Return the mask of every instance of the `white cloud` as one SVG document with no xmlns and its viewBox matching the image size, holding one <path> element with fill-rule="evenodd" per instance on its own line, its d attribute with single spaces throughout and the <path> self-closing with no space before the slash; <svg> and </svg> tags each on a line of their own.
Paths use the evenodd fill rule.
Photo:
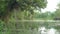
<svg viewBox="0 0 60 34">
<path fill-rule="evenodd" d="M 48 1 L 47 6 L 45 9 L 41 9 L 43 13 L 47 11 L 53 12 L 58 8 L 57 5 L 58 4 L 60 0 L 46 0 Z"/>
</svg>

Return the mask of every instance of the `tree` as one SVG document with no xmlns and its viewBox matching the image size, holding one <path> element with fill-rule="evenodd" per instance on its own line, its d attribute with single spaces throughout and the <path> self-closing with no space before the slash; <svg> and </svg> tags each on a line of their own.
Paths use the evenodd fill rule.
<svg viewBox="0 0 60 34">
<path fill-rule="evenodd" d="M 45 8 L 47 3 L 47 1 L 45 0 L 0 0 L 0 4 L 1 2 L 0 7 L 0 18 L 4 20 L 9 19 L 9 15 L 13 12 L 13 9 L 19 10 L 18 9 L 21 11 L 29 11 L 32 15 L 34 13 L 33 10 L 36 9 L 38 8 L 36 7 L 41 8 Z"/>
<path fill-rule="evenodd" d="M 57 10 L 56 8 L 54 19 L 56 20 L 60 20 L 60 5 L 59 3 L 58 6 L 59 8 Z"/>
<path fill-rule="evenodd" d="M 33 28 L 37 28 L 37 26 L 36 26 L 37 24 L 34 23 L 31 25 L 30 23 L 27 23 L 27 26 L 25 22 L 19 22 L 19 23 L 15 23 L 15 22 L 12 23 L 12 22 L 10 23 L 8 22 L 9 21 L 9 17 L 13 16 L 11 14 L 15 13 L 15 14 L 19 14 L 19 16 L 21 17 L 21 16 L 24 16 L 25 17 L 27 15 L 26 12 L 28 12 L 28 16 L 30 16 L 30 14 L 33 15 L 34 12 L 34 9 L 38 9 L 39 8 L 41 9 L 41 8 L 45 8 L 47 3 L 46 0 L 0 0 L 0 19 L 6 22 L 4 23 L 4 26 L 7 26 L 5 28 L 7 27 L 8 28 L 8 30 L 13 28 L 13 29 L 19 28 L 20 27 L 20 28 L 25 28 L 26 27 L 26 29 L 29 29 L 30 26 L 32 30 Z M 22 14 L 25 14 L 25 15 L 22 15 Z M 9 31 L 10 32 L 11 30 Z M 16 12 L 18 12 L 16 13 Z M 21 12 L 19 13 L 19 12 Z M 31 13 L 29 14 L 29 13 Z M 23 23 L 21 24 L 21 23 Z M 13 33 L 15 33 L 13 32 Z M 17 15 L 18 16 L 18 15 Z M 33 25 L 34 24 L 34 25 Z M 1 26 L 2 27 L 2 26 Z M 1 28 L 2 29 L 2 28 Z M 25 34 L 25 33 L 24 34 Z"/>
</svg>

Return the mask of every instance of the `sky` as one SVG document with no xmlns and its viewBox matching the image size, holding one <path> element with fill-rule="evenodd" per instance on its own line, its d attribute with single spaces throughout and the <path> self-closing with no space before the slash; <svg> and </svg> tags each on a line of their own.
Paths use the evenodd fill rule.
<svg viewBox="0 0 60 34">
<path fill-rule="evenodd" d="M 47 5 L 45 9 L 41 9 L 43 14 L 45 12 L 47 11 L 54 12 L 55 12 L 58 7 L 57 6 L 60 1 L 60 0 L 46 0 L 48 1 Z"/>
</svg>

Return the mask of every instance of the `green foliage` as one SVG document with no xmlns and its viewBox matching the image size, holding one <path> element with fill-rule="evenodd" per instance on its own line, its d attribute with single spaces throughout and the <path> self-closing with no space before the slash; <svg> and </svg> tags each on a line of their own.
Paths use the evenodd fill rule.
<svg viewBox="0 0 60 34">
<path fill-rule="evenodd" d="M 55 14 L 58 18 L 60 16 L 60 4 L 58 4 L 58 8 L 59 7 L 57 10 L 56 8 Z"/>
<path fill-rule="evenodd" d="M 54 18 L 52 19 L 59 20 L 60 20 L 60 4 L 58 4 L 58 8 L 59 6 L 58 10 L 57 8 L 54 14 Z"/>
<path fill-rule="evenodd" d="M 14 4 L 14 0 L 0 0 L 0 20 L 2 18 L 3 19 L 5 18 L 6 21 L 8 21 L 8 20 L 6 20 L 7 18 L 5 17 L 10 16 L 11 18 L 8 18 L 8 19 L 10 19 L 11 23 L 9 22 L 9 23 L 6 23 L 5 22 L 3 23 L 3 21 L 2 22 L 0 22 L 0 30 L 2 30 L 3 29 L 3 26 L 2 26 L 4 24 L 6 27 L 5 28 L 7 28 L 7 31 L 5 32 L 6 34 L 10 34 L 11 31 L 10 31 L 10 29 L 18 29 L 19 28 L 19 29 L 22 29 L 25 28 L 25 29 L 29 29 L 30 27 L 31 29 L 37 28 L 38 27 L 38 24 L 34 22 L 34 23 L 30 22 L 28 23 L 28 22 L 25 23 L 25 22 L 20 22 L 19 23 L 17 21 L 16 22 L 14 18 L 15 18 L 14 12 L 16 11 L 14 9 L 16 9 L 17 14 L 16 14 L 17 19 L 23 20 L 22 19 L 29 19 L 33 17 L 31 15 L 33 15 L 34 14 L 34 9 L 38 9 L 38 8 L 45 8 L 46 7 L 47 2 L 45 2 L 45 0 L 16 0 L 17 3 Z M 18 7 L 16 5 L 18 3 Z M 24 33 L 25 34 L 26 32 Z M 12 10 L 10 11 L 10 10 Z M 7 32 L 7 31 L 9 31 Z M 17 8 L 16 8 L 17 7 Z M 10 15 L 11 14 L 11 15 Z"/>
<path fill-rule="evenodd" d="M 26 8 L 27 7 L 29 9 L 28 7 L 31 7 L 29 8 L 34 7 L 38 7 L 42 8 L 45 7 L 47 2 L 45 1 L 47 0 L 20 0 L 16 2 L 19 2 L 22 7 L 23 9 L 23 7 Z"/>
<path fill-rule="evenodd" d="M 0 33 L 3 29 L 4 22 L 0 20 Z"/>
<path fill-rule="evenodd" d="M 58 9 L 57 9 L 55 13 L 55 17 L 59 18 L 60 16 L 60 8 Z"/>
<path fill-rule="evenodd" d="M 0 0 L 0 16 L 4 16 L 6 14 L 6 10 L 7 2 L 6 1 L 2 1 Z"/>
<path fill-rule="evenodd" d="M 42 20 L 51 20 L 55 17 L 55 13 L 47 12 L 43 13 L 35 13 L 34 17 L 33 15 L 34 19 L 36 19 L 39 20 L 37 19 Z"/>
<path fill-rule="evenodd" d="M 20 9 L 18 10 L 22 11 L 27 10 L 25 11 L 30 11 L 31 13 L 32 14 L 33 14 L 33 10 L 36 9 L 38 8 L 36 7 L 42 8 L 46 7 L 46 3 L 48 3 L 44 0 L 2 0 L 4 1 L 0 0 L 0 16 L 2 17 L 6 17 L 7 14 L 8 16 L 10 12 L 11 15 L 11 11 L 9 11 L 17 7 L 17 4 Z M 16 2 L 16 3 L 15 4 L 15 2 Z"/>
<path fill-rule="evenodd" d="M 60 26 L 58 25 L 53 27 L 56 28 L 54 29 L 60 30 Z"/>
</svg>

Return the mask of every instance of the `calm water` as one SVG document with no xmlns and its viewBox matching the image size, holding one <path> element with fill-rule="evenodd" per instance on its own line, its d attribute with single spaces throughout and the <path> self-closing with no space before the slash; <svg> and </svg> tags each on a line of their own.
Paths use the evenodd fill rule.
<svg viewBox="0 0 60 34">
<path fill-rule="evenodd" d="M 59 30 L 54 29 L 53 27 L 49 29 L 48 29 L 44 27 L 40 27 L 39 29 L 38 27 L 38 34 L 60 34 L 58 31 Z"/>
</svg>

